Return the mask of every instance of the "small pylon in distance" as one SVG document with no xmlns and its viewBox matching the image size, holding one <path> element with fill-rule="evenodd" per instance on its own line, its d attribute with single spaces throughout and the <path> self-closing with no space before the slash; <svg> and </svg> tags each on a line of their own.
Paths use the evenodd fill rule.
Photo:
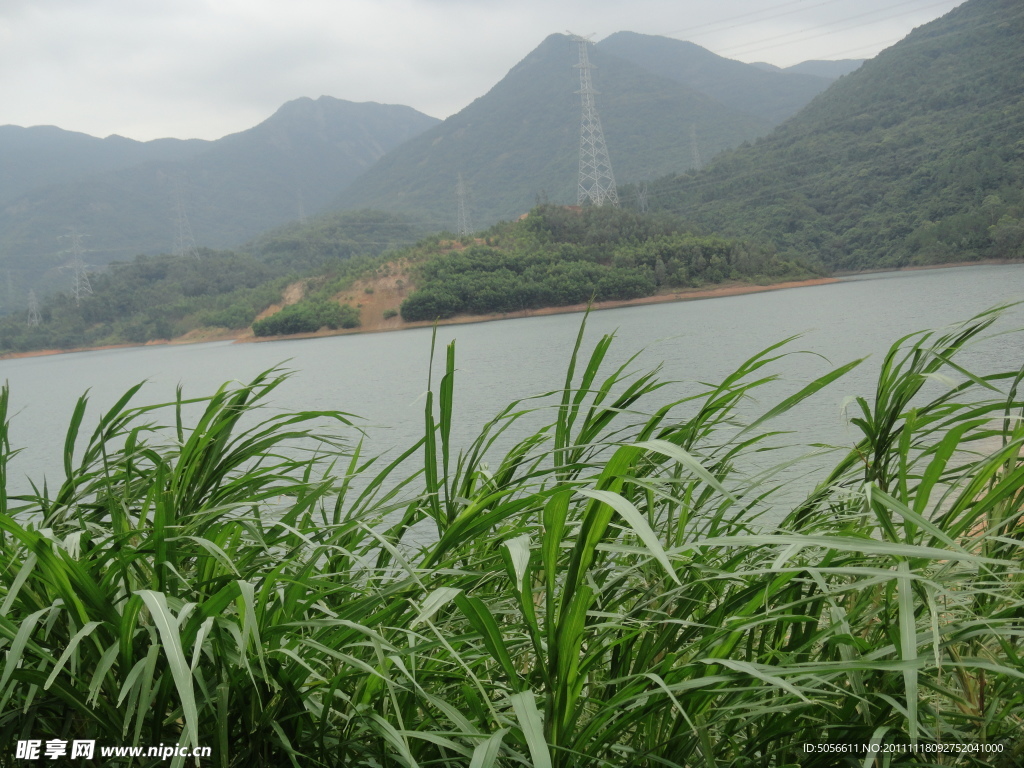
<svg viewBox="0 0 1024 768">
<path fill-rule="evenodd" d="M 86 265 L 83 258 L 83 251 L 81 243 L 82 235 L 73 229 L 68 236 L 71 241 L 71 247 L 72 257 L 70 262 L 67 266 L 72 272 L 72 294 L 75 299 L 76 305 L 80 305 L 82 299 L 91 296 L 93 292 Z"/>
<path fill-rule="evenodd" d="M 28 296 L 28 308 L 27 325 L 30 327 L 36 327 L 40 325 L 41 321 L 41 316 L 38 301 L 36 296 L 34 290 L 30 290 Z"/>
<path fill-rule="evenodd" d="M 457 177 L 456 191 L 457 203 L 457 233 L 460 238 L 469 236 L 473 230 L 469 218 L 467 200 L 468 195 L 466 185 L 460 172 Z"/>
<path fill-rule="evenodd" d="M 639 213 L 644 214 L 648 213 L 648 186 L 646 181 L 642 181 L 637 187 L 636 193 L 637 197 L 637 209 Z"/>
<path fill-rule="evenodd" d="M 175 244 L 174 255 L 181 256 L 189 256 L 199 260 L 200 256 L 197 249 L 195 239 L 186 213 L 181 177 L 174 179 L 175 212 L 177 227 L 177 235 Z"/>
</svg>

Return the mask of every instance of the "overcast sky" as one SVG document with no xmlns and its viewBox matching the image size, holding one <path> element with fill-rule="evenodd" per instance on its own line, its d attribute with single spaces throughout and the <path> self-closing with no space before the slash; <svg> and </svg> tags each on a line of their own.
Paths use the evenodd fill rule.
<svg viewBox="0 0 1024 768">
<path fill-rule="evenodd" d="M 256 125 L 285 102 L 303 96 L 404 104 L 443 119 L 484 93 L 549 34 L 568 30 L 600 39 L 620 29 L 693 41 L 720 55 L 748 62 L 765 61 L 784 67 L 809 59 L 869 58 L 918 27 L 959 5 L 963 0 L 673 0 L 119 0 L 0 0 L 0 124 L 53 125 L 102 137 L 114 133 L 141 140 L 168 136 L 212 139 Z"/>
</svg>

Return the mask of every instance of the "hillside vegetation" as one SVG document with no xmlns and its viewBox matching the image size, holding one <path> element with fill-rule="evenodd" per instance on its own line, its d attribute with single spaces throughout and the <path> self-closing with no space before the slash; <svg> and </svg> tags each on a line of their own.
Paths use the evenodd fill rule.
<svg viewBox="0 0 1024 768">
<path fill-rule="evenodd" d="M 93 294 L 77 301 L 65 291 L 40 300 L 39 324 L 30 326 L 26 312 L 0 319 L 0 353 L 154 341 L 187 337 L 244 336 L 250 326 L 257 336 L 284 335 L 360 326 L 363 301 L 379 286 L 388 288 L 393 302 L 364 301 L 385 319 L 400 315 L 403 322 L 435 321 L 462 314 L 483 315 L 611 300 L 626 300 L 727 282 L 767 284 L 813 277 L 816 273 L 798 260 L 779 260 L 773 250 L 736 239 L 696 235 L 679 220 L 663 214 L 649 215 L 607 207 L 578 209 L 547 204 L 538 207 L 520 221 L 501 223 L 461 241 L 449 234 L 434 235 L 408 246 L 423 229 L 396 215 L 370 211 L 336 214 L 307 224 L 286 226 L 251 243 L 247 252 L 200 250 L 198 258 L 163 255 L 114 264 L 91 278 Z"/>
<path fill-rule="evenodd" d="M 518 223 L 497 225 L 458 250 L 419 254 L 420 267 L 414 272 L 416 288 L 400 307 L 405 321 L 433 320 L 460 314 L 488 314 L 599 301 L 636 299 L 671 289 L 692 288 L 731 280 L 767 283 L 811 277 L 811 271 L 803 264 L 779 260 L 770 249 L 715 236 L 698 236 L 684 229 L 680 221 L 671 217 L 644 215 L 608 207 L 567 208 L 548 204 L 535 209 Z"/>
<path fill-rule="evenodd" d="M 199 249 L 198 258 L 169 255 L 139 256 L 132 261 L 113 264 L 90 277 L 93 293 L 77 302 L 66 290 L 40 299 L 40 323 L 29 325 L 26 311 L 0 318 L 0 353 L 144 342 L 173 339 L 201 331 L 235 335 L 244 332 L 260 314 L 283 301 L 284 287 L 301 279 L 306 287 L 299 292 L 326 299 L 374 264 L 381 253 L 415 242 L 424 232 L 418 225 L 392 214 L 364 211 L 335 214 L 278 229 L 249 244 L 244 252 Z"/>
<path fill-rule="evenodd" d="M 723 155 L 703 172 L 664 178 L 651 187 L 651 206 L 679 214 L 712 232 L 767 240 L 783 254 L 815 259 L 830 269 L 852 270 L 980 259 L 1024 257 L 1024 78 L 1024 7 L 1015 0 L 971 0 L 945 16 L 922 27 L 836 83 L 768 137 Z"/>
</svg>

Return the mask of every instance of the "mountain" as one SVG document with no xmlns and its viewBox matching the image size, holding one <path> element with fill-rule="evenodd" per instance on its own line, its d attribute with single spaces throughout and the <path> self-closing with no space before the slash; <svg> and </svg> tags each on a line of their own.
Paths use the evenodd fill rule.
<svg viewBox="0 0 1024 768">
<path fill-rule="evenodd" d="M 466 183 L 470 217 L 475 227 L 524 214 L 540 196 L 555 202 L 575 202 L 577 196 L 580 118 L 579 75 L 576 46 L 565 34 L 549 36 L 485 95 L 453 116 L 386 155 L 342 193 L 334 205 L 343 209 L 368 207 L 426 215 L 437 229 L 456 227 L 456 177 L 461 173 Z M 673 169 L 685 169 L 718 152 L 767 132 L 768 122 L 726 107 L 700 92 L 613 55 L 598 45 L 590 51 L 596 102 L 616 179 L 620 182 L 653 178 Z"/>
<path fill-rule="evenodd" d="M 844 59 L 840 60 L 810 60 L 785 68 L 781 68 L 773 64 L 762 62 L 756 62 L 751 65 L 766 71 L 775 72 L 784 72 L 817 76 L 831 81 L 856 70 L 864 63 L 864 59 Z"/>
<path fill-rule="evenodd" d="M 722 234 L 768 239 L 785 254 L 816 258 L 829 268 L 851 270 L 987 258 L 1024 257 L 1024 85 L 1020 67 L 1024 54 L 1024 8 L 1018 0 L 970 0 L 944 16 L 922 27 L 835 83 L 796 116 L 756 143 L 724 154 L 701 173 L 683 174 L 661 180 L 649 190 L 651 206 L 684 214 L 704 228 Z"/>
<path fill-rule="evenodd" d="M 163 139 L 141 142 L 114 135 L 103 139 L 50 126 L 23 127 L 3 124 L 0 128 L 0 204 L 41 186 L 78 181 L 91 175 L 122 169 L 148 162 L 179 161 L 188 159 L 207 149 L 211 142 L 195 139 L 191 140 Z"/>
<path fill-rule="evenodd" d="M 833 80 L 857 70 L 864 63 L 864 59 L 844 59 L 842 60 L 810 60 L 785 68 L 784 72 L 817 76 Z"/>
<path fill-rule="evenodd" d="M 704 94 L 730 108 L 753 116 L 774 126 L 793 115 L 819 93 L 825 90 L 834 78 L 784 71 L 766 71 L 758 66 L 721 57 L 693 43 L 665 37 L 618 31 L 596 45 L 599 50 L 630 61 L 657 75 L 680 83 Z"/>
<path fill-rule="evenodd" d="M 95 266 L 141 253 L 171 252 L 180 239 L 215 248 L 237 245 L 272 227 L 319 210 L 355 178 L 389 150 L 437 123 L 436 119 L 404 106 L 349 102 L 324 96 L 316 100 L 305 98 L 284 104 L 274 115 L 253 128 L 210 142 L 132 142 L 114 137 L 102 140 L 48 129 L 4 129 L 0 138 L 34 139 L 41 148 L 27 156 L 16 177 L 26 188 L 0 201 L 0 266 L 9 270 L 18 297 L 31 286 L 54 287 L 67 283 L 67 275 L 57 270 L 69 261 L 68 242 L 57 239 L 73 230 L 81 235 L 85 261 Z M 13 154 L 4 148 L 0 158 Z"/>
</svg>

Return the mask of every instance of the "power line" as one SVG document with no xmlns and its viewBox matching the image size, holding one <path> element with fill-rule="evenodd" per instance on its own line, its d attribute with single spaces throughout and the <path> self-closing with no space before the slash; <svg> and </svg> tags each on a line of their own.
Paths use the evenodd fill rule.
<svg viewBox="0 0 1024 768">
<path fill-rule="evenodd" d="M 844 18 L 831 24 L 839 24 L 867 16 L 883 13 L 888 14 L 873 20 L 848 26 L 838 30 L 818 32 L 796 41 L 765 45 L 781 38 L 820 30 L 821 26 L 748 41 L 728 48 L 713 50 L 716 54 L 721 55 L 741 53 L 747 55 L 760 51 L 826 36 L 852 28 L 876 24 L 934 8 L 945 6 L 949 11 L 956 7 L 956 3 L 946 0 L 920 5 L 894 13 L 888 13 L 895 8 L 922 2 L 919 0 L 906 0 L 898 4 Z M 805 5 L 800 0 L 796 0 L 756 11 L 686 28 L 653 33 L 678 39 L 698 37 L 712 35 L 761 24 L 783 17 L 839 2 L 841 0 L 827 0 L 811 5 Z M 862 50 L 882 43 L 861 45 L 843 52 Z M 791 7 L 798 4 L 802 7 L 780 13 L 769 13 L 772 11 Z M 829 58 L 833 58 L 841 52 L 831 51 Z M 892 38 L 887 36 L 885 44 L 891 44 Z"/>
<path fill-rule="evenodd" d="M 700 30 L 721 25 L 725 25 L 720 31 L 748 26 L 751 22 L 760 23 L 836 2 L 841 2 L 845 0 L 829 0 L 807 7 L 802 0 L 792 0 L 788 2 L 744 14 L 732 15 L 728 18 L 709 22 L 699 25 L 670 31 L 662 34 L 667 36 L 688 35 Z M 796 9 L 777 14 L 770 14 L 771 11 L 794 6 L 795 5 L 801 6 Z M 735 23 L 738 19 L 750 19 L 750 21 Z M 751 18 L 759 15 L 761 18 Z"/>
<path fill-rule="evenodd" d="M 841 33 L 853 29 L 878 23 L 904 14 L 894 14 L 882 18 L 858 22 L 820 32 L 821 26 L 798 30 L 722 49 L 723 53 L 734 55 L 747 55 L 758 52 Z M 840 24 L 875 15 L 880 11 L 875 10 L 844 18 L 832 24 Z M 947 0 L 912 9 L 918 11 L 948 5 Z M 886 10 L 910 4 L 917 0 L 909 1 L 886 7 Z M 795 35 L 806 35 L 791 40 Z"/>
</svg>

